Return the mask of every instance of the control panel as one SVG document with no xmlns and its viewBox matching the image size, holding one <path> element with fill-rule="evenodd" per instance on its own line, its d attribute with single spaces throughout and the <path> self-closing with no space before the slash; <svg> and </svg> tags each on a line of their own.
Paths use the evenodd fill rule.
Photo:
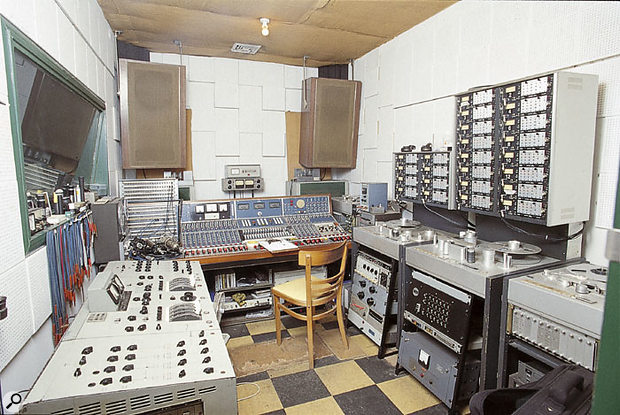
<svg viewBox="0 0 620 415">
<path fill-rule="evenodd" d="M 236 255 L 263 250 L 260 240 L 281 239 L 289 241 L 299 247 L 326 244 L 349 240 L 351 238 L 332 216 L 330 196 L 325 195 L 305 196 L 241 199 L 219 201 L 187 202 L 182 205 L 181 224 L 181 238 L 185 257 L 194 257 Z M 204 215 L 208 210 L 215 215 Z"/>
<path fill-rule="evenodd" d="M 469 326 L 469 317 L 472 306 L 472 296 L 451 286 L 418 271 L 413 271 L 412 278 L 405 283 L 404 303 L 404 318 L 457 353 L 462 353 Z"/>
<path fill-rule="evenodd" d="M 607 277 L 607 269 L 588 263 L 580 263 L 553 269 L 547 269 L 540 272 L 510 280 L 508 288 L 508 332 L 566 361 L 578 364 L 590 370 L 595 370 L 598 348 L 602 328 Z"/>
<path fill-rule="evenodd" d="M 416 203 L 423 203 L 428 205 L 451 209 L 455 208 L 454 152 L 450 148 L 450 151 L 442 151 L 394 153 L 395 178 L 395 199 L 403 201 L 410 201 Z"/>
<path fill-rule="evenodd" d="M 534 78 L 516 81 L 463 94 L 457 96 L 456 141 L 457 207 L 462 210 L 471 211 L 552 226 L 587 220 L 589 216 L 589 198 L 591 183 L 598 76 L 564 72 L 558 72 Z"/>
<path fill-rule="evenodd" d="M 457 144 L 456 148 L 457 190 L 457 205 L 464 210 L 472 210 L 480 212 L 489 212 L 493 210 L 493 203 L 496 199 L 495 192 L 496 188 L 495 177 L 496 143 L 495 106 L 495 91 L 493 88 L 457 96 Z"/>
<path fill-rule="evenodd" d="M 49 413 L 78 414 L 88 413 L 135 414 L 166 410 L 181 405 L 197 404 L 203 413 L 235 413 L 237 407 L 234 371 L 216 317 L 205 280 L 199 263 L 187 261 L 117 261 L 110 263 L 91 283 L 87 300 L 66 332 L 51 358 L 24 401 L 21 411 L 27 414 Z M 120 307 L 109 293 L 113 285 L 122 298 L 127 297 L 129 301 Z"/>
<path fill-rule="evenodd" d="M 24 402 L 21 413 L 28 414 L 54 413 L 71 414 L 98 413 L 117 414 L 138 414 L 196 400 L 201 401 L 201 408 L 216 413 L 234 413 L 236 403 L 235 376 L 221 333 L 217 331 L 190 331 L 174 335 L 161 333 L 136 336 L 125 336 L 70 340 L 61 342 Z"/>
<path fill-rule="evenodd" d="M 391 264 L 365 252 L 358 251 L 355 268 L 352 279 L 351 294 L 349 309 L 349 320 L 379 346 L 382 343 L 383 327 L 386 323 L 386 317 L 397 313 L 397 302 L 388 303 L 388 292 L 391 279 L 395 277 L 392 272 Z"/>
</svg>

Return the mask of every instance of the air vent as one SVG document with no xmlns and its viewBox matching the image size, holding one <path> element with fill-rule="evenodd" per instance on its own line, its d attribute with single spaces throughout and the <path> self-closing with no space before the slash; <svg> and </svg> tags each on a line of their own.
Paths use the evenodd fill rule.
<svg viewBox="0 0 620 415">
<path fill-rule="evenodd" d="M 83 405 L 79 406 L 79 414 L 84 415 L 97 415 L 101 414 L 101 406 L 100 402 L 96 402 L 91 404 Z"/>
<path fill-rule="evenodd" d="M 189 389 L 178 391 L 177 394 L 177 399 L 182 400 L 182 399 L 186 399 L 195 395 L 195 389 L 191 388 L 193 389 Z"/>
<path fill-rule="evenodd" d="M 74 413 L 74 412 L 73 408 L 68 408 L 66 409 L 61 410 L 53 412 L 52 411 L 52 415 L 73 415 Z"/>
<path fill-rule="evenodd" d="M 126 412 L 126 405 L 124 400 L 114 401 L 116 402 L 107 403 L 105 406 L 107 415 L 112 415 Z"/>
<path fill-rule="evenodd" d="M 150 396 L 148 395 L 142 395 L 144 396 L 135 397 L 130 399 L 131 409 L 134 410 L 142 408 L 147 407 L 150 405 Z"/>
<path fill-rule="evenodd" d="M 207 394 L 205 393 L 210 393 L 216 391 L 216 387 L 214 386 L 210 386 L 212 387 L 203 388 L 198 391 L 200 395 Z"/>
<path fill-rule="evenodd" d="M 154 396 L 154 403 L 155 405 L 159 405 L 173 401 L 173 397 L 172 393 L 166 393 L 168 394 L 163 394 Z"/>
<path fill-rule="evenodd" d="M 252 55 L 256 54 L 261 47 L 261 45 L 257 45 L 238 43 L 234 43 L 231 49 L 231 52 L 238 53 L 246 54 L 250 54 Z"/>
</svg>

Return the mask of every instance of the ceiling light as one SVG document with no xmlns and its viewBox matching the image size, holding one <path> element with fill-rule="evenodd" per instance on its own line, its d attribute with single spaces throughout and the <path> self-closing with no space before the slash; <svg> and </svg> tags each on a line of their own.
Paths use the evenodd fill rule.
<svg viewBox="0 0 620 415">
<path fill-rule="evenodd" d="M 270 19 L 268 18 L 260 18 L 259 21 L 260 21 L 262 25 L 262 29 L 261 32 L 263 36 L 267 36 L 269 35 L 269 31 L 268 24 L 270 23 Z"/>
</svg>

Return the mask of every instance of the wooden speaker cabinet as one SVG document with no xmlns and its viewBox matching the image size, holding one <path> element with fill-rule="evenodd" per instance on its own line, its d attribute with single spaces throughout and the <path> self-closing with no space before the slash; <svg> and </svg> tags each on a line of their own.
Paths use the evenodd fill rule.
<svg viewBox="0 0 620 415">
<path fill-rule="evenodd" d="M 302 99 L 301 132 L 300 141 L 300 164 L 307 168 L 355 168 L 356 164 L 359 123 L 359 115 L 362 85 L 360 81 L 355 81 L 321 78 L 309 78 L 303 81 L 304 95 Z"/>
<path fill-rule="evenodd" d="M 120 72 L 121 88 L 120 92 L 123 168 L 184 168 L 186 164 L 186 125 L 185 66 L 150 63 L 120 59 Z"/>
</svg>

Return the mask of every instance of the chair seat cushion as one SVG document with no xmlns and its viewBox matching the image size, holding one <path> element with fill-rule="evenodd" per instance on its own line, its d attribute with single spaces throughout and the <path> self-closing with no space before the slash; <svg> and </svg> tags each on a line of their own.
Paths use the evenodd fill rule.
<svg viewBox="0 0 620 415">
<path fill-rule="evenodd" d="M 300 278 L 281 284 L 277 285 L 272 288 L 272 292 L 277 295 L 285 297 L 300 305 L 306 305 L 306 282 L 305 278 Z M 311 279 L 313 281 L 319 281 L 324 278 L 320 278 L 312 276 Z M 315 288 L 318 288 L 317 285 L 314 285 Z"/>
</svg>

